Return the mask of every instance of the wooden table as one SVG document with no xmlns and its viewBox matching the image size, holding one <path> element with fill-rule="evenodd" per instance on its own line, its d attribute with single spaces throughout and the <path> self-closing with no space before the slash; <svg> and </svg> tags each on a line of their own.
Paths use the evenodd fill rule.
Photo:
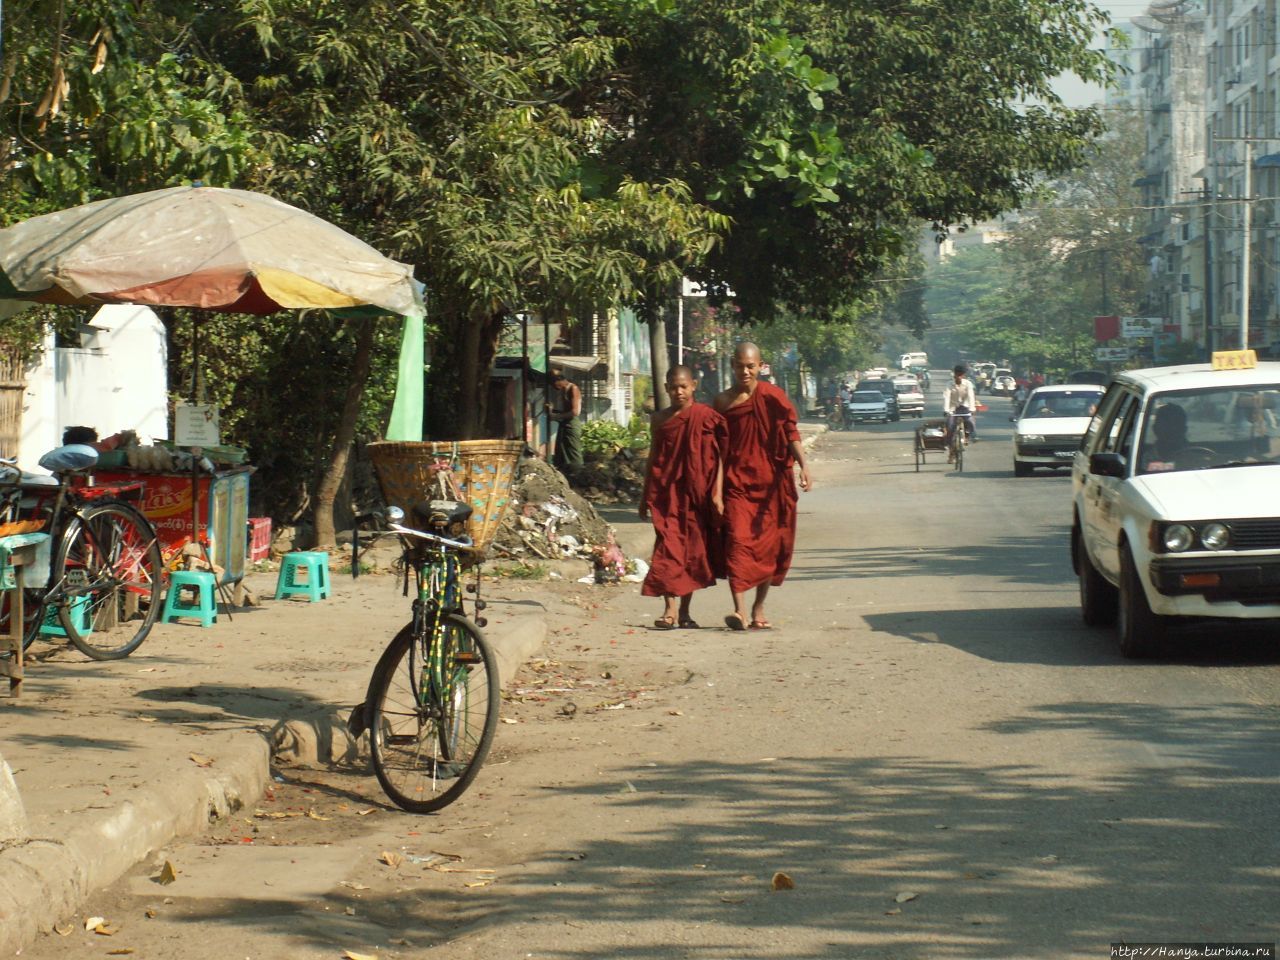
<svg viewBox="0 0 1280 960">
<path fill-rule="evenodd" d="M 13 585 L 3 589 L 9 612 L 7 632 L 0 632 L 0 653 L 10 651 L 10 658 L 0 661 L 0 677 L 9 677 L 9 690 L 11 698 L 20 697 L 24 674 L 23 659 L 23 642 L 25 622 L 24 613 L 24 568 L 35 562 L 38 543 L 25 543 L 9 549 L 8 566 L 13 567 Z M 0 546 L 5 541 L 16 538 L 0 538 Z"/>
</svg>

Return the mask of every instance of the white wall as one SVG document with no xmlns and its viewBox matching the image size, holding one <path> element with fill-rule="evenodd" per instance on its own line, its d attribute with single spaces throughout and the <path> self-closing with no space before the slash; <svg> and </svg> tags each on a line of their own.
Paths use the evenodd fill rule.
<svg viewBox="0 0 1280 960">
<path fill-rule="evenodd" d="M 167 355 L 164 328 L 158 317 L 147 307 L 120 305 L 102 307 L 93 318 L 79 348 L 55 348 L 50 334 L 36 366 L 28 371 L 20 441 L 19 466 L 28 471 L 43 472 L 36 463 L 43 454 L 60 443 L 63 430 L 70 425 L 92 426 L 104 437 L 124 429 L 134 429 L 142 442 L 168 438 Z"/>
</svg>

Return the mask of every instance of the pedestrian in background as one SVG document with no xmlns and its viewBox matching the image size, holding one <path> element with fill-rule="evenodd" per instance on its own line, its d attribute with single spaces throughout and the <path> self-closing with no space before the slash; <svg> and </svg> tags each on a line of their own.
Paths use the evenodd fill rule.
<svg viewBox="0 0 1280 960">
<path fill-rule="evenodd" d="M 578 418 L 582 409 L 582 394 L 578 386 L 567 379 L 562 368 L 552 366 L 549 372 L 551 380 L 551 391 L 548 398 L 550 419 L 558 425 L 555 435 L 553 463 L 558 467 L 583 465 L 583 457 L 580 425 Z"/>
<path fill-rule="evenodd" d="M 698 383 L 693 370 L 680 364 L 668 370 L 665 388 L 672 405 L 651 417 L 651 446 L 639 511 L 641 519 L 653 519 L 655 543 L 649 570 L 641 589 L 644 596 L 663 596 L 665 604 L 663 615 L 653 623 L 656 629 L 699 628 L 692 617 L 690 607 L 693 591 L 715 585 L 720 521 L 723 510 L 723 453 L 728 436 L 724 418 L 710 407 L 694 401 Z"/>
<path fill-rule="evenodd" d="M 789 569 L 795 542 L 797 492 L 794 465 L 800 466 L 799 486 L 807 492 L 812 487 L 798 429 L 796 410 L 783 390 L 759 379 L 763 361 L 758 347 L 748 341 L 738 344 L 732 359 L 734 384 L 717 396 L 715 406 L 728 423 L 728 445 L 725 457 L 725 569 L 734 602 L 734 612 L 725 617 L 726 625 L 735 630 L 772 628 L 763 606 L 771 585 L 781 585 Z M 757 591 L 748 616 L 746 594 L 753 588 Z"/>
</svg>

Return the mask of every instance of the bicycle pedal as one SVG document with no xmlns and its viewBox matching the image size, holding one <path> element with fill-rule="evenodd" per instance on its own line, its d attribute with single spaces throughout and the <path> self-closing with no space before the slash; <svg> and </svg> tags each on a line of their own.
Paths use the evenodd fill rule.
<svg viewBox="0 0 1280 960">
<path fill-rule="evenodd" d="M 471 665 L 480 664 L 482 660 L 478 652 L 458 652 L 453 657 L 455 664 L 460 664 Z"/>
</svg>

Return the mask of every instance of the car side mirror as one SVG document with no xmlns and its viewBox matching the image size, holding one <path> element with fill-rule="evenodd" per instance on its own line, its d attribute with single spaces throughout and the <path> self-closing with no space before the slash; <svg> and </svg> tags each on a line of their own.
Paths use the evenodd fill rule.
<svg viewBox="0 0 1280 960">
<path fill-rule="evenodd" d="M 1018 417 L 1015 415 L 1008 417 L 1009 422 L 1013 423 L 1017 423 Z"/>
<path fill-rule="evenodd" d="M 1124 478 L 1127 463 L 1125 457 L 1119 453 L 1111 452 L 1099 452 L 1091 455 L 1089 459 L 1089 472 L 1094 475 L 1118 478 Z"/>
</svg>

